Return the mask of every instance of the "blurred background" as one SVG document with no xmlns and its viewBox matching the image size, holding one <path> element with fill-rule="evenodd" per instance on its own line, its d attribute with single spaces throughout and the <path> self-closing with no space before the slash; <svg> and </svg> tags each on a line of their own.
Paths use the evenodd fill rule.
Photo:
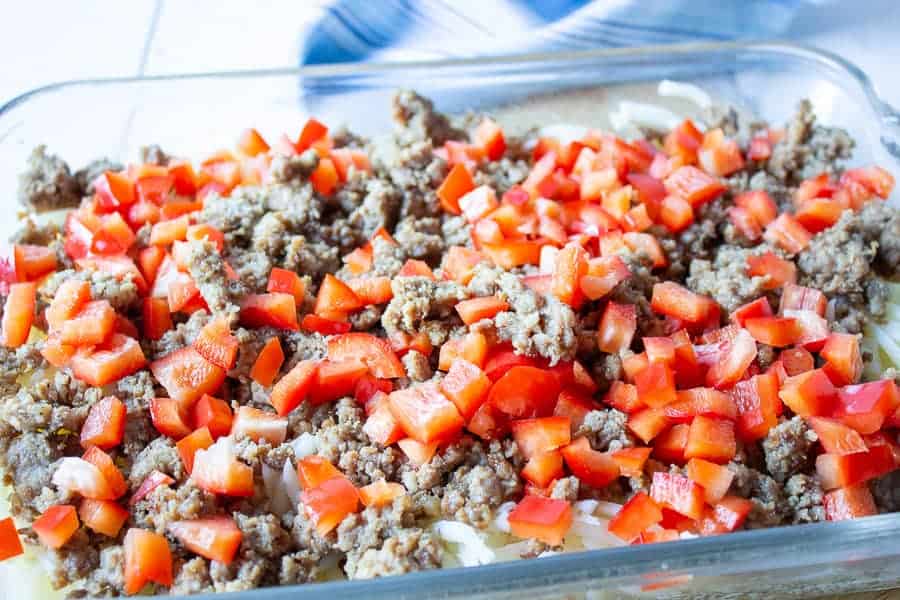
<svg viewBox="0 0 900 600">
<path fill-rule="evenodd" d="M 0 55 L 6 57 L 0 77 L 0 103 L 45 83 L 76 78 L 146 75 L 294 66 L 301 63 L 337 60 L 401 59 L 523 51 L 563 46 L 592 47 L 690 39 L 755 38 L 775 37 L 814 45 L 845 56 L 868 72 L 887 101 L 900 106 L 900 78 L 896 77 L 896 63 L 900 53 L 900 3 L 895 0 L 743 0 L 730 2 L 710 0 L 600 0 L 592 3 L 581 0 L 418 0 L 257 0 L 253 2 L 230 0 L 79 0 L 30 0 L 7 7 L 0 23 Z"/>
</svg>

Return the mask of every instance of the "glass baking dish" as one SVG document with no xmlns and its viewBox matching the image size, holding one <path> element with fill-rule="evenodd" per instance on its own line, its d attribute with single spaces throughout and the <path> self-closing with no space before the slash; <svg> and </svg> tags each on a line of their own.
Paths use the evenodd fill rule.
<svg viewBox="0 0 900 600">
<path fill-rule="evenodd" d="M 33 146 L 42 143 L 77 167 L 102 154 L 121 160 L 136 159 L 139 146 L 152 142 L 175 154 L 199 157 L 218 147 L 230 147 L 240 129 L 252 125 L 268 136 L 297 129 L 310 113 L 331 124 L 346 123 L 362 134 L 373 135 L 389 131 L 390 97 L 397 87 L 413 88 L 433 98 L 441 111 L 498 110 L 501 114 L 540 115 L 541 124 L 576 121 L 589 114 L 593 126 L 604 127 L 606 109 L 622 98 L 655 102 L 656 83 L 665 78 L 698 84 L 719 100 L 733 104 L 777 124 L 789 118 L 800 98 L 811 98 L 821 122 L 846 128 L 858 141 L 855 162 L 876 162 L 900 176 L 900 114 L 881 100 L 861 70 L 834 55 L 781 43 L 719 43 L 383 65 L 328 65 L 290 69 L 71 82 L 52 85 L 21 95 L 0 109 L 0 199 L 14 213 L 16 178 Z M 362 582 L 340 582 L 259 590 L 234 596 L 264 600 L 295 598 L 365 599 L 440 598 L 600 598 L 639 595 L 650 597 L 740 597 L 805 596 L 900 587 L 900 513 L 851 521 L 743 532 L 724 536 L 562 555 L 463 569 L 455 568 Z M 15 227 L 11 217 L 0 224 L 3 238 Z M 688 110 L 690 105 L 674 102 L 675 109 Z"/>
</svg>

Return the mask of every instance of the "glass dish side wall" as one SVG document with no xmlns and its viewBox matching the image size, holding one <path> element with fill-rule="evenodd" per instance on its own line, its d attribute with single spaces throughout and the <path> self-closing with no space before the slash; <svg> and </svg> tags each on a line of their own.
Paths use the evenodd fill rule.
<svg viewBox="0 0 900 600">
<path fill-rule="evenodd" d="M 289 70 L 71 83 L 45 88 L 16 99 L 0 111 L 0 198 L 14 211 L 16 178 L 33 146 L 42 143 L 77 167 L 102 154 L 121 160 L 135 160 L 141 145 L 155 142 L 176 155 L 201 156 L 219 147 L 230 147 L 242 128 L 254 125 L 268 137 L 298 129 L 310 113 L 331 124 L 345 123 L 364 135 L 382 134 L 389 130 L 390 98 L 397 87 L 413 88 L 432 97 L 443 111 L 487 110 L 553 92 L 567 108 L 577 89 L 598 88 L 607 103 L 626 96 L 652 102 L 656 81 L 667 78 L 699 84 L 720 100 L 735 104 L 776 124 L 789 118 L 800 98 L 810 97 L 822 122 L 846 128 L 859 141 L 855 162 L 877 162 L 900 176 L 900 118 L 876 96 L 863 75 L 841 61 L 800 48 L 777 45 L 714 44 L 406 65 L 341 65 Z M 642 592 L 649 596 L 694 597 L 706 593 L 739 597 L 828 593 L 889 588 L 900 584 L 900 515 L 886 515 L 855 521 L 751 532 L 666 544 L 590 552 L 461 570 L 453 569 L 374 581 L 279 588 L 244 593 L 245 598 L 277 600 L 301 597 L 358 598 L 514 598 L 528 590 L 528 598 L 602 598 Z M 572 122 L 572 113 L 565 107 L 555 116 L 558 122 Z M 11 218 L 0 224 L 0 232 L 5 238 L 15 226 Z M 592 125 L 605 127 L 602 117 Z"/>
</svg>

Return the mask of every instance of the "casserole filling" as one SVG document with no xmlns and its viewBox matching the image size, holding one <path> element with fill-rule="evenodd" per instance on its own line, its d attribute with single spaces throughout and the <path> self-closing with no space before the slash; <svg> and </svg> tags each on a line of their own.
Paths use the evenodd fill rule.
<svg viewBox="0 0 900 600">
<path fill-rule="evenodd" d="M 20 180 L 20 202 L 28 212 L 0 268 L 3 302 L 0 359 L 0 465 L 15 520 L 0 521 L 0 558 L 19 555 L 19 537 L 41 547 L 51 583 L 74 597 L 242 590 L 344 577 L 358 579 L 551 553 L 858 517 L 896 510 L 899 399 L 894 378 L 900 332 L 891 284 L 900 263 L 900 215 L 887 203 L 895 178 L 879 166 L 845 168 L 854 144 L 846 132 L 818 125 L 807 101 L 783 128 L 740 121 L 734 112 L 711 109 L 705 123 L 679 119 L 630 141 L 591 129 L 561 139 L 535 131 L 514 136 L 485 114 L 451 120 L 414 92 L 400 91 L 394 99 L 394 136 L 376 143 L 309 119 L 298 136 L 266 141 L 254 129 L 243 132 L 235 148 L 193 163 L 150 146 L 128 167 L 100 159 L 77 172 L 40 146 Z M 641 119 L 639 105 L 617 119 Z"/>
</svg>

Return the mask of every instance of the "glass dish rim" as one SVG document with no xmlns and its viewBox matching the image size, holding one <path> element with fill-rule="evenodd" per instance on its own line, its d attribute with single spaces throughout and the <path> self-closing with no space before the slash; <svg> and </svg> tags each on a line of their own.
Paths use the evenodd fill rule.
<svg viewBox="0 0 900 600">
<path fill-rule="evenodd" d="M 797 549 L 798 545 L 845 549 L 881 539 L 886 545 L 900 533 L 900 514 L 886 514 L 858 520 L 820 523 L 738 532 L 727 535 L 683 540 L 679 543 L 616 547 L 568 553 L 531 560 L 494 563 L 475 567 L 453 567 L 372 580 L 324 582 L 313 585 L 283 585 L 243 592 L 243 596 L 271 600 L 289 597 L 330 597 L 334 600 L 355 599 L 362 590 L 368 598 L 395 598 L 429 589 L 439 595 L 512 590 L 516 581 L 549 582 L 567 576 L 569 581 L 602 584 L 605 579 L 619 579 L 645 575 L 652 569 L 657 575 L 695 569 L 702 570 L 735 563 L 735 554 L 770 549 Z M 285 67 L 135 76 L 74 79 L 51 83 L 28 90 L 0 105 L 0 119 L 34 98 L 70 88 L 89 86 L 122 86 L 210 79 L 242 79 L 291 76 L 310 79 L 322 79 L 361 76 L 367 77 L 413 70 L 428 70 L 438 77 L 447 70 L 515 68 L 570 61 L 608 61 L 697 54 L 756 52 L 812 62 L 855 84 L 881 123 L 895 127 L 900 125 L 900 112 L 883 99 L 866 73 L 852 62 L 832 52 L 792 42 L 769 41 L 765 42 L 710 42 L 551 52 L 399 62 L 346 63 Z M 200 599 L 220 598 L 218 593 L 190 596 Z M 741 570 L 753 570 L 753 565 L 744 565 Z M 8 133 L 0 131 L 0 144 Z"/>
<path fill-rule="evenodd" d="M 793 42 L 776 40 L 770 41 L 703 42 L 655 45 L 633 47 L 496 55 L 472 58 L 457 58 L 411 61 L 335 63 L 258 69 L 250 69 L 74 79 L 53 82 L 27 90 L 0 105 L 0 117 L 37 96 L 69 87 L 96 85 L 120 85 L 207 79 L 234 79 L 294 75 L 313 79 L 333 77 L 371 75 L 407 70 L 428 70 L 435 74 L 443 70 L 472 67 L 483 68 L 506 66 L 522 66 L 535 63 L 584 60 L 623 59 L 666 55 L 670 56 L 703 53 L 756 51 L 810 60 L 850 78 L 857 84 L 874 110 L 885 123 L 900 126 L 900 111 L 881 97 L 875 85 L 864 71 L 853 62 L 827 50 Z"/>
</svg>

